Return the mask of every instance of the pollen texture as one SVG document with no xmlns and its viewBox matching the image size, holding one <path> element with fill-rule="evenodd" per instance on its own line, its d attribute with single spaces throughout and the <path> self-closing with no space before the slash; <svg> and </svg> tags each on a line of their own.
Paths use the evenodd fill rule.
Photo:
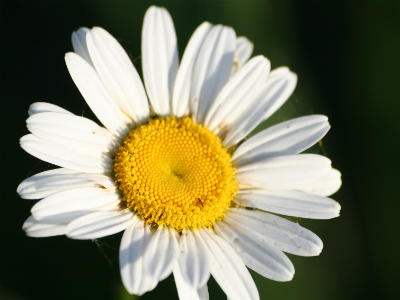
<svg viewBox="0 0 400 300">
<path fill-rule="evenodd" d="M 148 124 L 140 126 L 129 133 L 116 156 L 114 168 L 116 180 L 123 197 L 123 203 L 149 224 L 154 224 L 170 226 L 180 232 L 185 228 L 190 229 L 197 228 L 202 226 L 211 227 L 214 221 L 219 220 L 223 217 L 237 191 L 237 183 L 234 178 L 234 169 L 231 163 L 231 157 L 227 150 L 223 147 L 219 138 L 209 130 L 193 122 L 190 118 L 178 119 L 171 117 L 152 119 Z"/>
</svg>

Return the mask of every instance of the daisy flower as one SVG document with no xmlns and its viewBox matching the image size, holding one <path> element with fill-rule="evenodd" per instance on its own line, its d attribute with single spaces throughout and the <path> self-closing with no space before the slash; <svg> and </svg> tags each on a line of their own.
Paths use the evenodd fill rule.
<svg viewBox="0 0 400 300">
<path fill-rule="evenodd" d="M 43 237 L 62 235 L 75 239 L 96 239 L 123 231 L 119 257 L 122 282 L 130 293 L 140 295 L 155 288 L 156 284 L 173 273 L 180 299 L 208 299 L 207 282 L 211 274 L 230 300 L 259 299 L 259 294 L 247 267 L 267 278 L 278 281 L 292 280 L 294 267 L 284 252 L 304 256 L 317 256 L 323 248 L 322 241 L 312 232 L 276 214 L 315 219 L 329 219 L 339 215 L 340 204 L 327 197 L 337 191 L 341 184 L 340 172 L 332 168 L 329 158 L 313 154 L 298 154 L 320 140 L 330 128 L 327 117 L 320 115 L 304 116 L 275 125 L 245 140 L 248 134 L 277 110 L 292 95 L 298 77 L 285 66 L 270 72 L 270 61 L 263 56 L 250 57 L 254 46 L 246 37 L 237 37 L 233 28 L 204 22 L 192 34 L 179 65 L 177 42 L 173 21 L 166 9 L 153 6 L 145 14 L 142 33 L 142 64 L 144 85 L 129 57 L 114 37 L 102 28 L 81 28 L 71 36 L 75 53 L 67 53 L 65 57 L 70 75 L 89 106 L 105 127 L 50 103 L 35 103 L 30 106 L 27 127 L 31 133 L 21 138 L 21 147 L 33 156 L 60 167 L 37 174 L 23 181 L 17 191 L 24 199 L 42 199 L 32 207 L 32 214 L 22 226 L 28 236 Z"/>
</svg>

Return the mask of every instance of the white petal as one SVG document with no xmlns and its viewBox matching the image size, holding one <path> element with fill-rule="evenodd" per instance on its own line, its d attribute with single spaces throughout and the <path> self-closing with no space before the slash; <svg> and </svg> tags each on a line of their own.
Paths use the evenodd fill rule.
<svg viewBox="0 0 400 300">
<path fill-rule="evenodd" d="M 31 237 L 48 237 L 53 236 L 64 235 L 66 232 L 66 228 L 67 226 L 63 224 L 52 224 L 44 223 L 40 222 L 33 218 L 33 216 L 31 216 L 24 222 L 23 226 L 23 230 L 25 230 L 26 234 Z"/>
<path fill-rule="evenodd" d="M 62 168 L 57 168 L 59 169 L 50 170 L 39 173 L 32 176 L 22 181 L 19 185 L 17 189 L 17 193 L 19 194 L 21 198 L 28 199 L 38 199 L 46 197 L 59 191 L 58 189 L 50 190 L 39 190 L 35 187 L 37 182 L 43 179 L 47 179 L 52 177 L 61 175 L 78 174 L 76 171 L 74 171 Z"/>
<path fill-rule="evenodd" d="M 35 186 L 37 190 L 54 189 L 62 188 L 66 189 L 70 189 L 80 187 L 93 187 L 95 186 L 111 190 L 115 190 L 117 188 L 113 179 L 105 175 L 98 174 L 84 173 L 75 173 L 77 174 L 54 176 L 36 182 Z"/>
<path fill-rule="evenodd" d="M 121 46 L 116 39 L 103 29 L 99 27 L 94 27 L 87 35 L 87 43 L 90 55 L 96 70 L 104 85 L 111 96 L 124 113 L 134 120 L 137 124 L 144 124 L 149 118 L 149 110 L 147 97 L 141 80 L 134 66 L 125 51 Z"/>
<path fill-rule="evenodd" d="M 115 234 L 126 229 L 128 227 L 133 223 L 133 214 L 128 210 L 123 211 L 108 212 L 96 212 L 86 215 L 75 220 L 68 224 L 67 231 L 67 237 L 75 239 L 95 239 Z"/>
<path fill-rule="evenodd" d="M 301 190 L 310 193 L 325 196 L 329 196 L 333 194 L 338 191 L 341 186 L 342 183 L 341 178 L 341 174 L 338 170 L 334 169 L 333 168 L 330 172 L 313 182 L 305 186 L 303 186 Z"/>
<path fill-rule="evenodd" d="M 238 147 L 231 158 L 236 168 L 250 163 L 262 160 L 272 157 L 297 154 L 309 148 L 321 139 L 326 134 L 330 127 L 327 117 L 320 115 L 312 115 L 298 118 L 281 123 L 264 130 L 253 136 Z"/>
<path fill-rule="evenodd" d="M 171 114 L 171 105 L 170 101 L 174 83 L 178 67 L 178 52 L 176 35 L 172 19 L 170 15 L 166 9 L 154 6 L 150 6 L 145 15 L 142 32 L 142 65 L 144 81 L 149 99 L 156 114 L 163 116 L 167 116 Z"/>
<path fill-rule="evenodd" d="M 236 63 L 239 70 L 247 61 L 250 57 L 253 51 L 254 47 L 253 43 L 250 40 L 243 36 L 241 36 L 236 39 L 235 60 L 237 57 L 237 61 Z"/>
<path fill-rule="evenodd" d="M 305 218 L 320 219 L 329 219 L 339 216 L 340 206 L 336 201 L 319 195 L 311 194 L 299 191 L 275 191 L 259 189 L 254 190 L 249 190 L 239 191 L 234 202 L 242 206 L 257 208 L 262 210 L 285 215 Z"/>
<path fill-rule="evenodd" d="M 20 184 L 17 191 L 23 199 L 38 199 L 46 197 L 62 191 L 78 188 L 89 187 L 105 188 L 110 190 L 114 190 L 117 188 L 113 179 L 105 175 L 85 173 L 73 173 L 75 174 L 65 175 L 51 176 L 44 178 L 29 178 Z"/>
<path fill-rule="evenodd" d="M 72 33 L 72 42 L 74 50 L 74 52 L 80 56 L 93 67 L 93 63 L 90 57 L 87 45 L 86 38 L 87 33 L 91 30 L 85 27 L 82 27 Z"/>
<path fill-rule="evenodd" d="M 81 187 L 99 187 L 103 189 L 115 190 L 117 188 L 113 179 L 105 175 L 98 174 L 82 173 L 78 173 L 76 174 L 56 176 L 38 181 L 35 186 L 38 190 L 45 189 L 55 189 L 62 188 L 69 189 Z"/>
<path fill-rule="evenodd" d="M 152 279 L 146 275 L 144 271 L 143 258 L 147 246 L 151 238 L 152 234 L 149 226 L 137 217 L 134 215 L 132 224 L 126 228 L 121 241 L 119 258 L 120 264 L 120 270 L 123 283 L 129 293 L 140 296 L 147 292 L 152 290 L 157 285 L 158 281 Z"/>
<path fill-rule="evenodd" d="M 42 160 L 65 168 L 82 172 L 95 173 L 106 173 L 111 171 L 114 161 L 108 157 L 102 154 L 91 154 L 52 143 L 31 134 L 23 136 L 20 140 L 21 147 L 30 154 Z"/>
<path fill-rule="evenodd" d="M 196 289 L 203 287 L 207 282 L 209 278 L 210 274 L 210 263 L 207 251 L 207 248 L 199 233 L 197 229 L 193 230 L 185 230 L 183 231 L 179 241 L 180 255 L 178 260 L 180 271 L 186 283 L 193 288 Z"/>
<path fill-rule="evenodd" d="M 38 113 L 49 112 L 54 112 L 68 114 L 73 115 L 72 113 L 56 105 L 48 103 L 42 102 L 38 102 L 31 104 L 31 106 L 29 108 L 28 113 L 30 116 Z"/>
<path fill-rule="evenodd" d="M 46 113 L 35 114 L 27 119 L 27 127 L 33 134 L 48 141 L 74 149 L 94 153 L 100 153 L 112 151 L 117 151 L 119 146 L 111 132 L 99 126 L 95 122 L 83 117 L 57 113 L 45 112 Z"/>
<path fill-rule="evenodd" d="M 312 256 L 319 255 L 323 247 L 323 243 L 319 237 L 307 229 L 297 224 L 275 215 L 254 210 L 249 210 L 238 208 L 231 208 L 227 213 L 224 222 L 230 225 L 231 227 L 240 232 L 245 232 L 247 236 L 253 240 L 257 240 L 270 243 L 283 251 L 297 255 L 304 256 Z"/>
<path fill-rule="evenodd" d="M 104 86 L 95 70 L 82 58 L 78 55 L 74 53 L 67 53 L 65 56 L 66 63 L 71 76 L 82 95 L 91 109 L 104 126 L 114 134 L 118 136 L 124 136 L 134 125 L 131 119 L 125 114 L 121 110 L 114 101 Z"/>
<path fill-rule="evenodd" d="M 283 78 L 287 76 L 290 72 L 290 70 L 289 68 L 284 66 L 285 67 L 279 67 L 271 71 L 269 78 L 269 79 L 275 77 Z"/>
<path fill-rule="evenodd" d="M 177 239 L 175 230 L 170 228 L 159 226 L 156 232 L 152 237 L 146 249 L 144 257 L 144 263 L 145 273 L 150 277 L 154 279 L 159 281 L 164 279 L 170 275 L 174 267 L 177 262 L 179 254 L 179 247 Z"/>
<path fill-rule="evenodd" d="M 293 155 L 278 157 L 274 157 L 250 164 L 236 169 L 236 177 L 241 187 L 254 187 L 266 189 L 281 190 L 293 189 L 300 190 L 305 186 L 307 186 L 329 172 L 331 169 L 331 161 L 327 158 L 323 156 L 312 154 L 299 154 L 297 155 Z"/>
<path fill-rule="evenodd" d="M 211 273 L 221 288 L 230 299 L 234 300 L 259 299 L 259 294 L 252 278 L 249 272 L 238 255 L 235 252 L 225 241 L 207 229 L 203 228 L 200 233 L 208 249 L 211 262 Z"/>
<path fill-rule="evenodd" d="M 18 186 L 17 191 L 22 198 L 27 199 L 38 199 L 50 196 L 61 191 L 81 187 L 104 187 L 111 190 L 117 189 L 113 179 L 105 175 L 86 173 L 82 173 L 62 168 L 43 172 L 35 175 L 26 179 Z"/>
<path fill-rule="evenodd" d="M 190 99 L 190 108 L 193 120 L 199 123 L 203 123 L 209 108 L 220 91 L 229 79 L 230 73 L 232 66 L 235 47 L 236 35 L 232 28 L 220 25 L 216 25 L 208 33 L 198 54 L 195 64 L 191 86 Z"/>
<path fill-rule="evenodd" d="M 175 82 L 173 91 L 172 104 L 172 113 L 177 117 L 181 117 L 185 114 L 188 109 L 189 105 L 190 92 L 192 76 L 196 58 L 200 48 L 205 38 L 205 37 L 212 27 L 211 23 L 203 22 L 194 32 L 191 37 L 184 52 L 181 63 L 178 70 Z"/>
<path fill-rule="evenodd" d="M 230 122 L 231 119 L 245 108 L 247 104 L 246 103 L 251 96 L 251 94 L 259 88 L 267 79 L 270 69 L 270 64 L 269 60 L 262 56 L 258 56 L 251 59 L 238 73 L 233 76 L 220 92 L 208 111 L 204 124 L 211 130 L 217 129 L 216 133 L 223 127 Z"/>
<path fill-rule="evenodd" d="M 89 188 L 81 188 L 63 191 L 48 197 L 36 203 L 31 210 L 33 217 L 38 220 L 49 223 L 66 223 L 84 215 L 97 211 L 107 211 L 115 207 L 119 204 L 120 197 L 118 192 L 97 188 L 87 187 Z"/>
<path fill-rule="evenodd" d="M 231 121 L 226 130 L 220 135 L 225 137 L 223 142 L 225 147 L 230 147 L 238 143 L 250 133 L 254 128 L 271 115 L 285 103 L 294 90 L 297 83 L 297 75 L 291 72 L 285 78 L 275 77 L 268 79 L 264 85 L 253 99 L 249 101 L 249 104 L 236 119 Z"/>
<path fill-rule="evenodd" d="M 173 270 L 174 277 L 179 297 L 180 300 L 209 300 L 209 296 L 208 289 L 206 284 L 200 288 L 196 289 L 187 284 L 184 279 L 178 264 L 176 264 Z"/>
<path fill-rule="evenodd" d="M 293 265 L 287 256 L 280 250 L 273 245 L 261 240 L 253 240 L 247 235 L 245 231 L 241 232 L 230 226 L 224 222 L 218 222 L 213 224 L 216 233 L 232 246 L 246 265 L 264 277 L 277 281 L 288 281 L 292 279 L 294 274 L 294 269 Z"/>
</svg>

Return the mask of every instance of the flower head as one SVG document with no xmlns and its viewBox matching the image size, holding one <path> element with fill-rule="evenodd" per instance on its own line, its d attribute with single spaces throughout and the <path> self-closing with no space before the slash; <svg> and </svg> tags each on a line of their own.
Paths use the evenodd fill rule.
<svg viewBox="0 0 400 300">
<path fill-rule="evenodd" d="M 67 67 L 76 85 L 92 110 L 105 127 L 49 103 L 35 103 L 30 106 L 27 124 L 30 134 L 21 138 L 21 147 L 39 159 L 62 167 L 34 175 L 19 184 L 18 192 L 24 199 L 42 199 L 33 206 L 32 214 L 22 226 L 28 235 L 35 237 L 63 235 L 76 239 L 94 239 L 124 231 L 120 249 L 120 267 L 123 283 L 130 293 L 140 295 L 152 289 L 173 272 L 180 299 L 208 299 L 207 282 L 211 274 L 230 299 L 259 299 L 258 292 L 246 266 L 268 278 L 279 281 L 291 280 L 294 273 L 293 265 L 283 252 L 306 256 L 318 255 L 322 249 L 322 241 L 310 231 L 273 213 L 304 218 L 327 219 L 339 216 L 340 204 L 327 197 L 337 191 L 341 184 L 340 174 L 326 157 L 312 154 L 299 154 L 320 140 L 330 128 L 326 116 L 315 115 L 293 119 L 271 127 L 243 141 L 255 127 L 274 113 L 292 95 L 298 77 L 285 66 L 270 72 L 270 62 L 263 55 L 250 58 L 253 45 L 245 37 L 237 37 L 232 28 L 205 22 L 198 27 L 191 37 L 179 65 L 176 35 L 171 17 L 165 9 L 151 6 L 145 14 L 142 35 L 142 64 L 144 85 L 125 51 L 106 30 L 96 27 L 92 29 L 82 28 L 72 34 L 74 53 L 66 53 Z"/>
</svg>

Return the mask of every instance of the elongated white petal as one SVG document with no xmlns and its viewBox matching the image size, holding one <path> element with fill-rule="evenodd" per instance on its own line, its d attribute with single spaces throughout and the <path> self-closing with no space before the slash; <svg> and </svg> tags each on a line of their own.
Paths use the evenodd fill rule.
<svg viewBox="0 0 400 300">
<path fill-rule="evenodd" d="M 319 237 L 307 229 L 297 224 L 272 214 L 253 210 L 249 210 L 238 208 L 231 208 L 227 213 L 224 222 L 239 232 L 245 232 L 247 236 L 253 240 L 270 243 L 283 251 L 297 255 L 304 256 L 312 256 L 319 255 L 323 247 L 323 243 Z"/>
<path fill-rule="evenodd" d="M 250 164 L 244 166 L 236 169 L 236 177 L 241 187 L 254 187 L 267 189 L 280 190 L 294 189 L 299 190 L 320 178 L 331 170 L 331 161 L 327 158 L 323 156 L 311 154 L 301 154 L 297 155 L 294 155 L 278 157 L 274 157 Z"/>
<path fill-rule="evenodd" d="M 22 181 L 19 185 L 17 189 L 17 193 L 19 194 L 21 198 L 28 199 L 38 199 L 46 197 L 59 191 L 56 189 L 49 191 L 45 191 L 37 189 L 36 184 L 39 180 L 48 179 L 55 176 L 74 174 L 79 174 L 75 171 L 62 168 L 57 168 L 59 169 L 50 170 L 39 173 L 32 176 Z"/>
<path fill-rule="evenodd" d="M 47 112 L 54 112 L 68 114 L 73 115 L 72 113 L 56 105 L 44 102 L 37 102 L 32 104 L 31 104 L 29 108 L 28 113 L 30 116 L 35 114 Z"/>
<path fill-rule="evenodd" d="M 95 173 L 106 173 L 112 171 L 113 160 L 102 154 L 93 154 L 73 149 L 52 143 L 31 134 L 23 136 L 20 140 L 21 147 L 30 154 L 42 160 L 65 168 L 82 172 Z"/>
<path fill-rule="evenodd" d="M 338 170 L 334 169 L 333 168 L 330 172 L 315 181 L 303 186 L 301 190 L 310 193 L 325 196 L 329 196 L 333 194 L 337 191 L 338 191 L 342 183 L 341 178 L 341 174 Z"/>
<path fill-rule="evenodd" d="M 211 273 L 221 288 L 225 293 L 229 299 L 236 300 L 259 299 L 259 294 L 252 278 L 249 272 L 238 255 L 235 252 L 224 240 L 207 229 L 203 228 L 200 233 L 208 249 L 211 262 Z"/>
<path fill-rule="evenodd" d="M 236 119 L 231 121 L 226 130 L 221 136 L 226 135 L 223 142 L 226 147 L 230 147 L 238 143 L 244 138 L 259 124 L 270 116 L 285 103 L 294 90 L 297 83 L 297 75 L 291 72 L 285 78 L 275 77 L 268 79 L 257 95 L 253 99 L 249 101 L 249 104 Z"/>
<path fill-rule="evenodd" d="M 220 91 L 229 79 L 232 66 L 236 39 L 236 34 L 232 28 L 220 25 L 216 25 L 208 33 L 198 54 L 195 64 L 191 86 L 190 99 L 190 108 L 193 120 L 199 123 L 203 123 L 209 108 Z"/>
<path fill-rule="evenodd" d="M 86 37 L 87 33 L 91 30 L 85 27 L 82 27 L 72 33 L 72 42 L 74 50 L 74 52 L 80 56 L 88 63 L 93 67 L 93 63 L 89 54 L 88 48 L 87 46 Z"/>
<path fill-rule="evenodd" d="M 173 91 L 172 104 L 172 114 L 178 117 L 182 117 L 187 111 L 189 107 L 189 103 L 191 84 L 192 76 L 196 58 L 200 48 L 205 38 L 205 37 L 212 27 L 212 25 L 208 22 L 203 22 L 194 32 L 191 37 L 188 43 L 182 58 L 177 74 L 175 82 Z"/>
<path fill-rule="evenodd" d="M 150 278 L 145 274 L 144 270 L 143 257 L 152 235 L 149 225 L 146 224 L 135 215 L 133 218 L 133 223 L 126 228 L 121 241 L 119 258 L 121 277 L 124 285 L 129 293 L 140 296 L 153 289 L 157 285 L 158 281 Z"/>
<path fill-rule="evenodd" d="M 307 149 L 323 138 L 330 128 L 327 117 L 320 115 L 313 115 L 298 118 L 281 123 L 271 127 L 253 136 L 238 147 L 232 157 L 235 167 L 240 167 L 250 163 L 266 159 L 272 157 L 297 154 Z"/>
<path fill-rule="evenodd" d="M 207 251 L 207 248 L 199 233 L 197 229 L 195 230 L 185 230 L 183 231 L 179 241 L 180 255 L 178 260 L 180 271 L 186 283 L 193 288 L 196 289 L 203 287 L 207 282 L 209 278 L 210 274 L 210 263 Z"/>
<path fill-rule="evenodd" d="M 156 114 L 160 116 L 167 116 L 171 114 L 171 105 L 170 101 L 172 95 L 173 87 L 178 68 L 178 52 L 176 35 L 174 25 L 171 16 L 165 8 L 151 6 L 145 14 L 142 32 L 142 65 L 144 81 L 149 99 Z"/>
<path fill-rule="evenodd" d="M 48 237 L 53 236 L 64 235 L 66 232 L 66 225 L 64 224 L 53 224 L 43 223 L 33 218 L 33 216 L 31 216 L 24 222 L 23 226 L 23 230 L 25 230 L 26 234 L 31 237 Z"/>
<path fill-rule="evenodd" d="M 32 207 L 31 211 L 34 218 L 40 221 L 51 223 L 66 223 L 84 215 L 97 211 L 107 211 L 115 207 L 119 204 L 120 196 L 116 191 L 105 190 L 101 188 L 93 188 L 89 187 L 87 188 L 80 188 L 63 191 L 48 197 L 38 202 Z"/>
<path fill-rule="evenodd" d="M 173 270 L 174 277 L 179 297 L 180 300 L 209 300 L 209 296 L 208 289 L 206 284 L 200 288 L 196 289 L 187 284 L 182 275 L 182 273 L 180 269 L 178 264 L 176 264 Z"/>
<path fill-rule="evenodd" d="M 115 190 L 116 187 L 113 179 L 107 176 L 99 174 L 84 173 L 68 170 L 69 173 L 61 174 L 51 174 L 52 170 L 37 174 L 24 180 L 18 187 L 17 191 L 23 199 L 40 199 L 62 191 L 76 188 L 91 187 L 104 187 L 110 190 Z M 55 169 L 58 170 L 66 170 L 68 169 Z"/>
<path fill-rule="evenodd" d="M 99 126 L 95 122 L 83 117 L 57 113 L 45 112 L 46 113 L 35 114 L 27 119 L 27 127 L 33 134 L 45 140 L 77 150 L 93 153 L 100 153 L 112 151 L 117 151 L 119 146 L 116 141 L 112 133 L 105 129 Z"/>
<path fill-rule="evenodd" d="M 250 57 L 252 53 L 254 48 L 254 44 L 247 38 L 243 36 L 239 36 L 241 37 L 237 37 L 236 42 L 235 57 L 234 61 L 237 66 L 237 69 L 240 69 L 247 61 Z"/>
<path fill-rule="evenodd" d="M 170 275 L 174 267 L 177 262 L 179 254 L 179 247 L 175 230 L 173 229 L 160 226 L 152 237 L 146 249 L 144 257 L 144 263 L 145 273 L 150 277 L 158 281 L 164 279 Z"/>
<path fill-rule="evenodd" d="M 98 74 L 107 90 L 113 99 L 121 109 L 125 113 L 137 123 L 142 124 L 146 122 L 149 118 L 149 109 L 147 97 L 141 80 L 134 66 L 125 51 L 114 37 L 110 35 L 107 31 L 99 27 L 94 27 L 87 35 L 87 42 L 89 53 Z"/>
<path fill-rule="evenodd" d="M 124 230 L 130 226 L 133 222 L 133 214 L 128 210 L 123 211 L 116 211 L 96 212 L 86 215 L 75 220 L 68 224 L 67 229 L 67 237 L 75 239 L 95 239 L 111 235 L 119 232 Z"/>
<path fill-rule="evenodd" d="M 245 103 L 251 98 L 251 94 L 259 88 L 267 79 L 270 69 L 270 64 L 269 60 L 262 56 L 258 56 L 251 59 L 236 75 L 231 78 L 218 95 L 216 99 L 211 106 L 207 113 L 204 124 L 211 130 L 217 129 L 218 131 L 229 123 L 230 119 L 239 112 L 241 112 L 246 105 Z"/>
<path fill-rule="evenodd" d="M 84 173 L 78 173 L 74 174 L 54 176 L 47 178 L 39 180 L 35 183 L 35 187 L 37 190 L 58 189 L 62 188 L 67 189 L 82 187 L 95 187 L 95 186 L 111 190 L 115 190 L 117 188 L 113 179 L 105 175 L 98 174 Z"/>
<path fill-rule="evenodd" d="M 125 114 L 121 110 L 111 97 L 109 93 L 104 86 L 95 70 L 82 58 L 78 55 L 74 53 L 67 53 L 65 56 L 66 63 L 71 76 L 82 95 L 91 109 L 104 126 L 114 134 L 118 136 L 124 136 L 130 129 L 134 127 L 133 121 Z"/>
<path fill-rule="evenodd" d="M 339 216 L 340 206 L 336 201 L 322 196 L 298 191 L 275 191 L 259 189 L 254 190 L 249 190 L 239 191 L 235 200 L 236 203 L 242 206 L 257 208 L 262 210 L 285 215 L 305 218 L 320 219 L 327 219 Z"/>
<path fill-rule="evenodd" d="M 258 240 L 253 240 L 247 235 L 245 231 L 241 232 L 230 226 L 224 222 L 218 222 L 213 224 L 216 233 L 232 246 L 246 265 L 264 277 L 277 281 L 288 281 L 292 279 L 294 274 L 294 269 L 293 265 L 287 256 L 279 249 L 269 243 Z"/>
</svg>

